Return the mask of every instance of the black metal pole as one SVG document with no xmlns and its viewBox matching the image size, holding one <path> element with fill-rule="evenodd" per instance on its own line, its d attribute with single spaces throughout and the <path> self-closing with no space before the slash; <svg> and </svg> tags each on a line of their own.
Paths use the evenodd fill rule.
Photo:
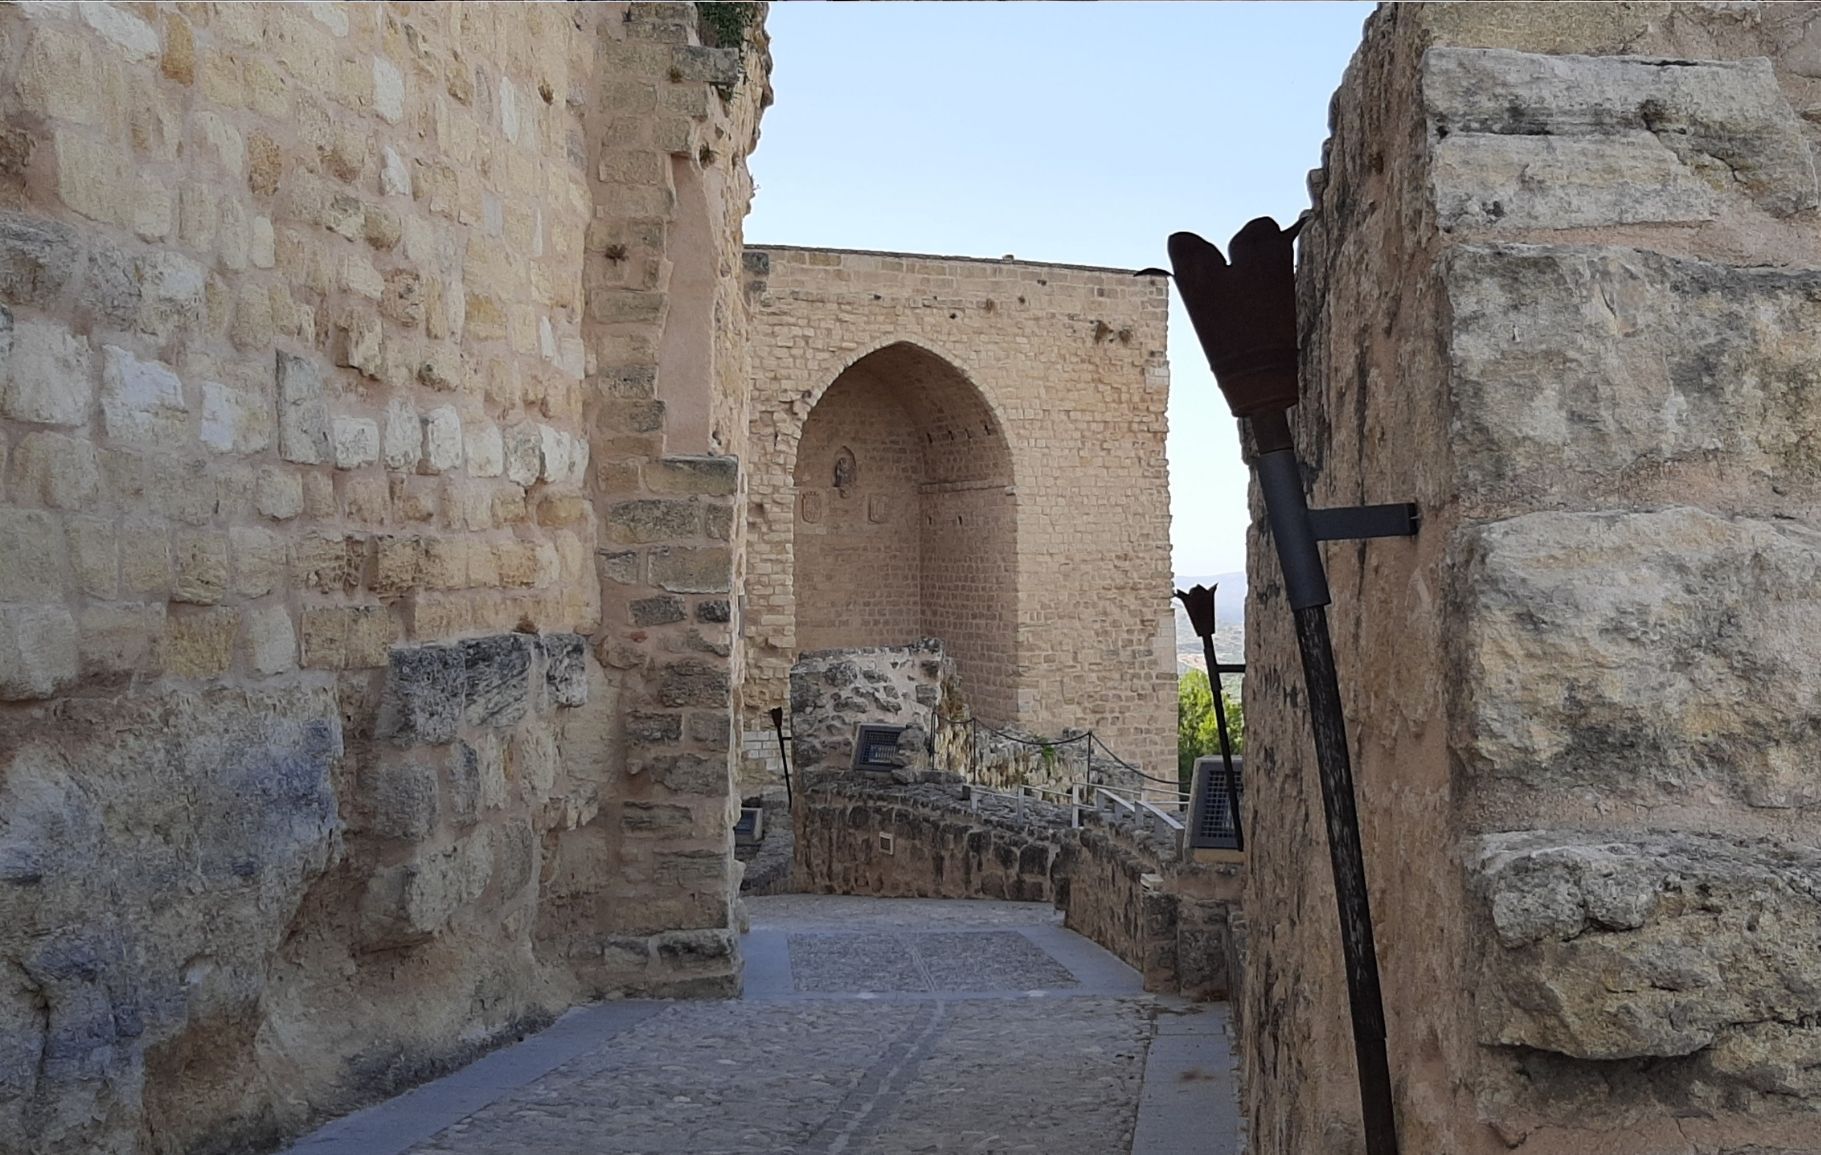
<svg viewBox="0 0 1821 1155">
<path fill-rule="evenodd" d="M 1366 1146 L 1370 1155 L 1395 1155 L 1398 1149 L 1387 1050 L 1384 1012 L 1345 722 L 1325 608 L 1331 600 L 1287 426 L 1267 429 L 1260 440 L 1285 446 L 1258 454 L 1255 464 L 1295 624 L 1305 677 L 1341 932 L 1341 942 L 1349 992 Z"/>
<path fill-rule="evenodd" d="M 1210 632 L 1201 636 L 1205 659 L 1208 668 L 1224 775 L 1225 789 L 1235 834 L 1235 849 L 1244 852 L 1245 840 L 1239 802 L 1237 777 L 1235 773 L 1228 725 L 1225 718 L 1223 690 L 1212 636 Z"/>
<path fill-rule="evenodd" d="M 1369 510 L 1356 510 L 1340 520 L 1356 524 L 1359 534 L 1329 523 L 1319 535 L 1308 508 L 1286 414 L 1300 398 L 1300 355 L 1294 244 L 1307 216 L 1286 229 L 1267 216 L 1251 220 L 1231 239 L 1227 255 L 1194 233 L 1173 233 L 1168 243 L 1175 283 L 1229 407 L 1249 428 L 1256 472 L 1296 629 L 1304 670 L 1339 915 L 1368 1155 L 1396 1155 L 1398 1145 L 1385 1038 L 1385 1022 L 1346 731 L 1325 608 L 1331 601 L 1317 541 L 1347 532 L 1356 537 L 1415 532 L 1414 508 L 1406 506 L 1383 527 Z"/>
<path fill-rule="evenodd" d="M 790 774 L 789 758 L 782 729 L 783 711 L 781 707 L 773 707 L 770 711 L 779 746 L 787 795 L 787 809 L 793 808 L 794 796 Z"/>
</svg>

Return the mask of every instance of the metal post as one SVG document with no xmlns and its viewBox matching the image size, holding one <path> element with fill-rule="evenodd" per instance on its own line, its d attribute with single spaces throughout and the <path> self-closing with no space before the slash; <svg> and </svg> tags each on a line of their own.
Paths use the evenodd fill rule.
<svg viewBox="0 0 1821 1155">
<path fill-rule="evenodd" d="M 1217 722 L 1217 731 L 1223 768 L 1225 791 L 1235 833 L 1235 849 L 1243 852 L 1246 847 L 1240 810 L 1239 786 L 1235 772 L 1229 731 L 1225 715 L 1220 671 L 1213 640 L 1216 623 L 1216 588 L 1197 585 L 1188 591 L 1177 590 L 1174 595 L 1181 600 L 1202 643 Z"/>
<path fill-rule="evenodd" d="M 1216 247 L 1193 233 L 1176 233 L 1168 241 L 1178 290 L 1232 412 L 1249 426 L 1257 476 L 1296 629 L 1303 664 L 1334 879 L 1351 1012 L 1367 1155 L 1396 1155 L 1398 1143 L 1386 1044 L 1385 1022 L 1346 731 L 1325 608 L 1331 600 L 1286 415 L 1298 399 L 1298 341 L 1293 243 L 1303 221 L 1283 230 L 1268 216 L 1251 220 L 1230 242 L 1231 263 Z M 1414 532 L 1414 517 L 1401 532 Z M 1210 673 L 1218 666 L 1209 652 Z"/>
<path fill-rule="evenodd" d="M 794 800 L 790 774 L 789 758 L 782 729 L 783 708 L 774 706 L 769 711 L 778 740 L 787 795 L 787 810 L 792 808 Z"/>
</svg>

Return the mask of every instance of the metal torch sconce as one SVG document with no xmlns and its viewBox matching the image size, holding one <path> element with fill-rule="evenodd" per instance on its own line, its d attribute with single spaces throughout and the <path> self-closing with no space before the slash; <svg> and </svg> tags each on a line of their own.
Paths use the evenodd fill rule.
<svg viewBox="0 0 1821 1155">
<path fill-rule="evenodd" d="M 1366 1146 L 1370 1155 L 1396 1155 L 1397 1138 L 1385 1041 L 1385 1022 L 1348 746 L 1326 610 L 1331 599 L 1317 541 L 1415 535 L 1418 527 L 1417 507 L 1408 503 L 1319 510 L 1308 509 L 1286 412 L 1298 401 L 1298 336 L 1293 246 L 1304 220 L 1282 230 L 1272 218 L 1262 216 L 1247 223 L 1229 243 L 1230 260 L 1214 245 L 1193 233 L 1174 233 L 1167 242 L 1176 285 L 1229 408 L 1251 429 L 1255 469 L 1297 631 L 1313 728 L 1350 999 Z"/>
</svg>

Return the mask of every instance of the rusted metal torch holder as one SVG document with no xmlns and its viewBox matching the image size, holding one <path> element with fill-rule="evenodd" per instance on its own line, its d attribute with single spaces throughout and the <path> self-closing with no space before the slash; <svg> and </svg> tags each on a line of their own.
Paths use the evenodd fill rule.
<svg viewBox="0 0 1821 1155">
<path fill-rule="evenodd" d="M 1293 244 L 1302 222 L 1282 230 L 1269 217 L 1250 221 L 1229 243 L 1230 263 L 1214 245 L 1191 233 L 1172 235 L 1168 245 L 1178 289 L 1231 410 L 1249 426 L 1256 474 L 1299 641 L 1320 779 L 1348 985 L 1367 1155 L 1396 1155 L 1398 1144 L 1386 1045 L 1385 1020 L 1346 729 L 1326 612 L 1331 600 L 1318 541 L 1413 535 L 1419 526 L 1416 506 L 1406 503 L 1323 510 L 1309 509 L 1286 414 L 1298 399 L 1297 330 Z"/>
</svg>

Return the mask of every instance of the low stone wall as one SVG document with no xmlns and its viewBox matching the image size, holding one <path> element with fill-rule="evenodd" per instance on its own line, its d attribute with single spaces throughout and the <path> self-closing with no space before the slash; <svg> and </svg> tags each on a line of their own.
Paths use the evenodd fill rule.
<svg viewBox="0 0 1821 1155">
<path fill-rule="evenodd" d="M 794 812 L 796 832 L 795 888 L 802 891 L 893 897 L 990 898 L 1052 902 L 1065 912 L 1065 925 L 1105 947 L 1141 972 L 1148 991 L 1208 999 L 1234 997 L 1244 936 L 1237 908 L 1243 885 L 1243 863 L 1175 862 L 1174 847 L 1129 825 L 1088 811 L 1079 830 L 1071 827 L 1069 808 L 984 796 L 969 800 L 959 782 L 883 786 L 846 779 L 822 781 L 802 793 Z"/>
</svg>

